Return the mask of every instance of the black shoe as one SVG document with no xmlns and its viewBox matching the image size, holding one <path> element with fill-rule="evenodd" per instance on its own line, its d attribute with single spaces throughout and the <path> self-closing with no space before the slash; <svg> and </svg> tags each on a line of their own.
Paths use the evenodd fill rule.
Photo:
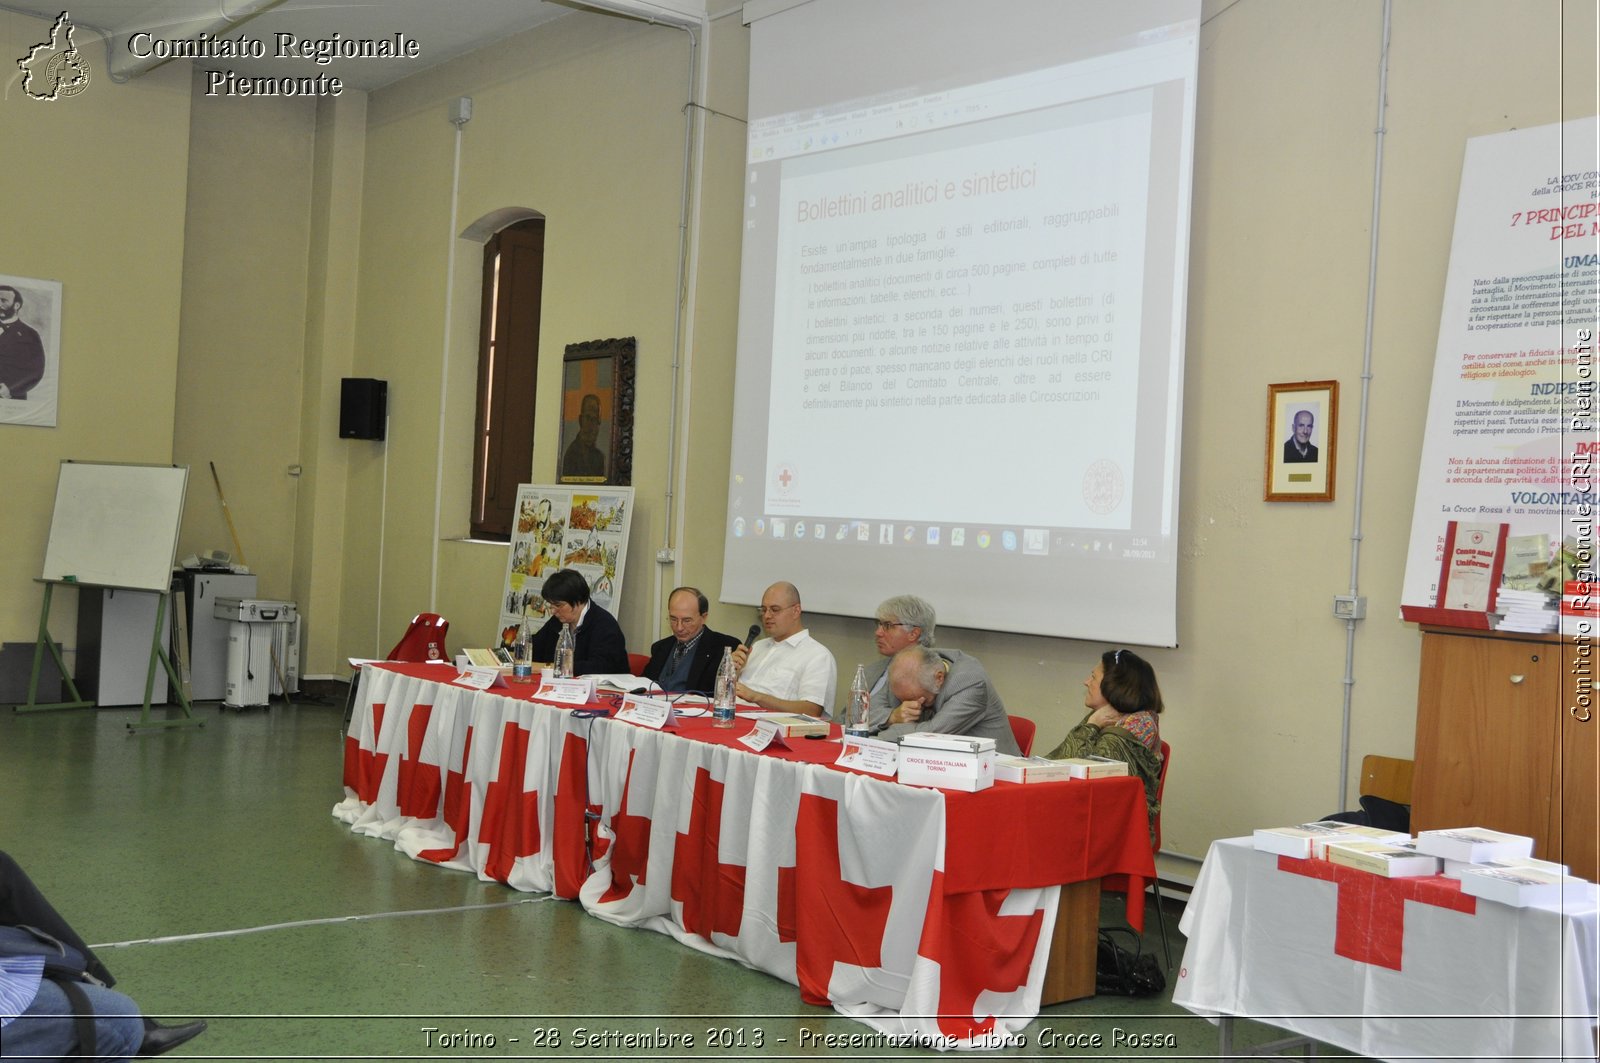
<svg viewBox="0 0 1600 1063">
<path fill-rule="evenodd" d="M 146 1016 L 143 1020 L 145 1031 L 143 1040 L 136 1055 L 142 1057 L 155 1056 L 166 1052 L 192 1039 L 207 1029 L 207 1023 L 203 1020 L 176 1026 L 166 1026 Z"/>
</svg>

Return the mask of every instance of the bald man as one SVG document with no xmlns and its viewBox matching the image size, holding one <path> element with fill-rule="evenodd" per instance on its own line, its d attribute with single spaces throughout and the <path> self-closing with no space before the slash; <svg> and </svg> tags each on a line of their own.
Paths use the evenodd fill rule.
<svg viewBox="0 0 1600 1063">
<path fill-rule="evenodd" d="M 763 594 L 760 614 L 763 629 L 769 637 L 734 651 L 733 660 L 740 673 L 736 696 L 763 709 L 826 717 L 831 713 L 837 681 L 837 666 L 832 653 L 811 637 L 803 624 L 803 612 L 799 593 L 792 583 L 781 582 L 771 585 Z"/>
</svg>

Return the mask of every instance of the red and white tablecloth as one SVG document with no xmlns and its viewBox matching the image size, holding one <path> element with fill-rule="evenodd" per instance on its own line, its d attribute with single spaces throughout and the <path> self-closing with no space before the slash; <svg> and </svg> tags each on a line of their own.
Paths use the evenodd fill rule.
<svg viewBox="0 0 1600 1063">
<path fill-rule="evenodd" d="M 1514 908 L 1461 893 L 1458 881 L 1442 877 L 1388 879 L 1321 860 L 1301 860 L 1255 851 L 1250 838 L 1216 841 L 1208 853 L 1181 923 L 1188 942 L 1174 988 L 1174 1002 L 1201 1015 L 1253 1018 L 1369 1057 L 1411 1061 L 1441 1059 L 1595 1060 L 1597 999 L 1597 912 L 1593 903 L 1561 909 Z"/>
<path fill-rule="evenodd" d="M 345 798 L 333 811 L 356 832 L 386 839 L 414 858 L 468 871 L 519 889 L 577 899 L 597 918 L 665 933 L 696 949 L 733 959 L 796 984 L 807 1003 L 829 1005 L 887 1034 L 946 1047 L 988 1046 L 1036 1017 L 1060 885 L 1114 874 L 1153 877 L 1142 785 L 1132 778 L 996 787 L 973 795 L 914 787 L 827 766 L 840 748 L 832 742 L 794 741 L 792 750 L 754 754 L 736 742 L 750 722 L 722 731 L 694 718 L 664 732 L 574 713 L 521 696 L 457 687 L 439 666 L 383 665 L 364 668 L 356 713 L 345 744 Z"/>
</svg>

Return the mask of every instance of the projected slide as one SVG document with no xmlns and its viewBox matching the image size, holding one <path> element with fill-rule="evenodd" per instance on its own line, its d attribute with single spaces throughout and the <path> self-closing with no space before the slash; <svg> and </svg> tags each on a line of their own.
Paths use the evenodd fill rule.
<svg viewBox="0 0 1600 1063">
<path fill-rule="evenodd" d="M 975 510 L 1003 523 L 1127 529 L 1131 519 L 1127 494 L 1096 489 L 1091 466 L 1128 479 L 1132 475 L 1150 117 L 1147 92 L 1124 104 L 1053 108 L 985 126 L 963 126 L 919 137 L 921 153 L 883 159 L 883 145 L 836 152 L 797 163 L 781 184 L 769 418 L 767 511 L 843 517 L 885 513 L 917 521 L 959 521 Z M 967 491 L 946 495 L 886 486 L 859 474 L 858 440 L 868 433 L 916 437 L 932 419 L 950 428 L 924 442 L 922 460 L 964 464 L 975 441 L 988 440 L 1011 457 L 987 463 L 986 476 Z M 1059 477 L 1085 482 L 1081 492 L 1039 490 L 1037 460 L 1049 457 Z M 1084 159 L 1111 159 L 1115 165 L 1085 166 Z M 794 482 L 777 479 L 786 466 Z"/>
<path fill-rule="evenodd" d="M 926 0 L 912 20 L 897 0 L 816 0 L 754 23 L 738 354 L 723 592 L 729 602 L 752 602 L 777 578 L 799 583 L 808 610 L 867 616 L 884 596 L 914 592 L 934 601 L 943 624 L 1154 644 L 1176 643 L 1177 479 L 1198 5 L 1189 0 L 1125 6 L 1020 0 L 996 7 L 976 48 L 970 18 L 937 17 L 949 0 Z"/>
</svg>

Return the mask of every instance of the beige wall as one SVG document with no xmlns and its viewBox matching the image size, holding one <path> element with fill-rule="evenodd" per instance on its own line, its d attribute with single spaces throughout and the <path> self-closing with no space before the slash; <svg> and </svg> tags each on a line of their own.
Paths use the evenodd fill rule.
<svg viewBox="0 0 1600 1063">
<path fill-rule="evenodd" d="M 187 77 L 170 70 L 41 112 L 8 99 L 0 113 L 45 147 L 89 157 L 62 180 L 7 171 L 25 201 L 23 253 L 0 269 L 66 281 L 70 347 L 60 430 L 0 428 L 9 471 L 23 479 L 23 505 L 0 510 L 0 529 L 18 544 L 0 564 L 0 629 L 7 640 L 30 639 L 37 602 L 29 581 L 41 552 L 58 457 L 113 457 L 97 445 L 113 439 L 136 461 L 226 447 L 229 438 L 200 410 L 210 396 L 178 375 L 217 379 L 241 350 L 210 355 L 196 338 L 221 334 L 224 295 L 265 334 L 264 306 L 300 300 L 301 365 L 254 365 L 267 438 L 224 480 L 235 515 L 288 537 L 260 548 L 275 588 L 286 582 L 308 613 L 306 673 L 338 674 L 340 656 L 380 653 L 431 600 L 452 622 L 452 646 L 490 641 L 506 548 L 464 541 L 479 264 L 478 245 L 454 237 L 490 210 L 520 206 L 546 215 L 548 239 L 534 478 L 554 476 L 562 346 L 617 334 L 638 336 L 637 503 L 621 622 L 636 650 L 660 635 L 655 583 L 695 582 L 718 598 L 731 410 L 744 126 L 734 118 L 701 114 L 684 364 L 681 521 L 664 500 L 687 47 L 683 33 L 580 12 L 360 99 L 248 113 L 251 133 L 289 153 L 249 172 L 225 158 L 218 113 L 197 106 L 191 136 Z M 1176 750 L 1165 828 L 1171 849 L 1199 856 L 1211 839 L 1330 812 L 1336 801 L 1346 635 L 1330 604 L 1350 583 L 1382 7 L 1378 1 L 1208 3 L 1201 41 L 1181 504 L 1180 648 L 1150 651 L 1170 706 L 1163 731 Z M 1418 658 L 1416 629 L 1395 620 L 1464 139 L 1595 113 L 1594 3 L 1397 0 L 1393 28 L 1360 580 L 1370 611 L 1354 636 L 1351 752 L 1411 755 Z M 1265 385 L 1326 377 L 1342 383 L 1337 502 L 1267 505 L 1261 501 Z M 1081 683 L 1102 645 L 947 629 L 940 640 L 982 656 L 1013 710 L 1039 721 L 1038 748 L 1054 745 L 1080 713 Z M 275 264 L 303 256 L 302 275 L 224 281 L 195 259 L 223 253 L 204 233 L 191 234 L 187 277 L 178 258 L 186 167 L 192 229 L 241 185 L 293 216 L 251 232 Z M 735 16 L 715 21 L 703 41 L 705 105 L 730 116 L 744 115 L 749 34 Z M 388 444 L 337 441 L 336 381 L 349 374 L 389 380 L 392 427 Z M 864 620 L 811 616 L 812 631 L 835 651 L 843 678 L 873 653 Z M 218 546 L 208 470 L 196 465 L 186 543 Z M 461 133 L 460 185 L 451 198 L 455 139 L 445 108 L 458 95 L 474 97 L 474 117 Z M 436 598 L 433 535 L 442 383 L 446 423 Z M 125 368 L 129 313 L 153 326 L 135 372 Z M 184 374 L 175 370 L 179 284 L 184 285 Z M 713 620 L 741 632 L 748 609 L 716 605 Z M 284 498 L 285 461 L 307 466 L 297 493 Z M 657 572 L 653 554 L 668 542 L 680 563 Z M 108 242 L 103 220 L 142 231 Z M 938 581 L 911 590 L 940 602 Z M 58 247 L 61 219 L 78 239 Z M 137 389 L 133 410 L 116 388 Z"/>
<path fill-rule="evenodd" d="M 89 59 L 92 83 L 79 95 L 50 102 L 30 100 L 20 89 L 20 73 L 9 59 L 0 78 L 0 127 L 11 150 L 8 164 L 0 168 L 0 201 L 6 204 L 4 235 L 0 240 L 0 273 L 59 281 L 63 286 L 57 428 L 0 425 L 0 616 L 0 641 L 32 643 L 37 631 L 42 592 L 32 580 L 41 573 L 60 460 L 160 463 L 172 461 L 190 106 L 188 70 L 163 68 L 135 84 L 116 86 L 104 74 L 101 46 L 82 28 L 76 44 Z M 0 11 L 0 50 L 9 58 L 50 37 L 50 22 Z M 54 595 L 51 630 L 70 650 L 75 640 L 76 595 Z"/>
</svg>

